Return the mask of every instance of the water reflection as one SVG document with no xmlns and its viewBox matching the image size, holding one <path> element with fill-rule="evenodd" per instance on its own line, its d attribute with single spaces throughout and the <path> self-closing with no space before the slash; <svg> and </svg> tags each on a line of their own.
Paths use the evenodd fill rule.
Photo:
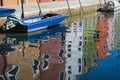
<svg viewBox="0 0 120 80">
<path fill-rule="evenodd" d="M 119 11 L 114 14 L 115 16 L 115 33 L 114 40 L 115 44 L 114 42 L 115 45 L 114 46 L 116 50 L 119 50 L 120 48 L 120 41 L 119 43 L 120 37 L 120 31 L 119 33 L 120 29 L 120 23 L 119 25 L 120 19 L 120 11 Z"/>
<path fill-rule="evenodd" d="M 66 30 L 66 26 L 65 28 L 64 25 L 60 25 L 59 27 L 53 29 L 49 29 L 38 33 L 33 33 L 28 35 L 26 34 L 16 34 L 18 35 L 10 34 L 5 34 L 1 35 L 2 39 L 1 41 L 1 45 L 0 47 L 1 51 L 0 59 L 1 65 L 0 70 L 1 74 L 1 79 L 15 80 L 19 79 L 20 80 L 27 80 L 25 79 L 32 80 L 37 80 L 41 79 L 46 80 L 44 76 L 47 73 L 44 73 L 48 70 L 47 76 L 49 74 L 49 70 L 53 70 L 52 73 L 53 71 L 52 75 L 56 74 L 56 70 L 58 70 L 57 74 L 61 69 L 59 70 L 59 64 L 63 64 L 65 62 L 64 59 L 65 59 L 62 53 L 62 51 L 64 48 L 64 46 L 62 44 L 62 40 L 64 40 L 64 37 L 61 36 L 64 35 L 60 33 L 63 32 Z M 58 64 L 58 68 L 54 69 L 56 65 L 57 64 Z M 29 77 L 27 76 L 29 73 Z M 60 51 L 61 49 L 61 53 Z M 42 73 L 44 74 L 41 74 Z"/>
<path fill-rule="evenodd" d="M 83 32 L 84 34 L 85 21 L 83 20 L 77 23 L 73 23 L 72 22 L 71 27 L 68 28 L 66 33 L 65 40 L 66 48 L 65 46 L 66 52 L 65 57 L 66 55 L 66 61 L 65 68 L 66 76 L 65 80 L 78 80 L 80 76 L 81 73 L 82 75 L 83 61 L 83 52 L 84 48 L 83 50 L 84 41 L 84 37 Z"/>
<path fill-rule="evenodd" d="M 114 43 L 114 27 L 115 29 L 114 22 L 114 18 L 113 14 L 105 13 L 101 15 L 98 17 L 97 23 L 98 21 L 96 28 L 96 44 L 97 56 L 100 58 L 102 58 L 106 56 L 107 55 L 107 51 L 110 50 L 112 50 L 114 46 L 113 47 Z"/>
<path fill-rule="evenodd" d="M 113 80 L 113 78 L 116 77 L 115 80 L 119 79 L 119 58 L 120 54 L 119 47 L 119 16 L 115 14 L 103 13 L 97 13 L 99 14 L 94 13 L 96 14 L 87 18 L 88 19 L 73 21 L 67 25 L 66 26 L 62 24 L 56 27 L 43 30 L 27 34 L 11 34 L 13 33 L 5 34 L 0 34 L 0 80 L 53 80 L 109 80 Z M 105 79 L 105 76 L 110 76 L 111 74 L 113 77 L 107 77 Z"/>
<path fill-rule="evenodd" d="M 115 24 L 116 20 L 117 22 L 115 14 L 111 13 L 102 13 L 98 16 L 97 17 L 97 24 L 94 36 L 96 49 L 96 57 L 95 62 L 99 65 L 90 69 L 88 73 L 86 74 L 81 75 L 80 78 L 82 80 L 119 80 L 119 71 L 118 67 L 114 66 L 119 64 L 117 63 L 119 62 L 116 57 L 118 54 L 119 56 L 119 51 L 113 49 L 117 49 L 115 48 L 118 43 L 116 43 L 116 41 L 118 42 L 118 40 L 115 41 L 116 37 L 117 38 L 119 37 L 115 35 L 120 33 L 116 33 L 116 22 Z M 118 18 L 118 15 L 117 16 Z M 110 55 L 112 56 L 109 56 Z M 109 57 L 106 57 L 107 56 Z M 100 59 L 97 59 L 98 58 Z"/>
<path fill-rule="evenodd" d="M 41 40 L 40 43 L 41 47 L 40 45 L 40 55 L 39 60 L 41 61 L 40 70 L 41 70 L 40 73 L 41 73 L 40 75 L 40 79 L 43 80 L 50 80 L 48 79 L 55 80 L 60 80 L 64 79 L 65 73 L 65 55 L 64 57 L 65 51 L 65 41 L 64 43 L 65 37 L 65 33 L 64 33 L 66 30 L 64 26 L 62 29 L 58 29 L 58 28 L 53 31 L 48 31 L 47 34 L 45 34 L 45 38 L 43 34 L 42 38 L 43 36 L 45 39 Z M 46 36 L 48 34 L 52 35 L 50 36 Z M 47 38 L 49 37 L 49 39 L 46 39 Z"/>
<path fill-rule="evenodd" d="M 83 69 L 83 73 L 86 73 L 90 70 L 88 69 L 95 65 L 94 61 L 96 57 L 95 51 L 96 53 L 96 48 L 95 44 L 96 36 L 95 37 L 96 33 L 95 31 L 96 29 L 96 17 L 92 17 L 94 16 L 90 17 L 87 21 L 86 24 L 85 28 L 86 27 L 84 31 L 84 61 L 83 65 L 84 65 Z"/>
</svg>

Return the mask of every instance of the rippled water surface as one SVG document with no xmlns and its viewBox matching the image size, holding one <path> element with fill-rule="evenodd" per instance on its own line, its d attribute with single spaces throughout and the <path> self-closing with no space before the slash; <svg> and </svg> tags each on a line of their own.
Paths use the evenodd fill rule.
<svg viewBox="0 0 120 80">
<path fill-rule="evenodd" d="M 29 34 L 25 33 L 1 33 L 0 36 L 0 80 L 120 80 L 120 26 L 120 17 L 119 12 L 114 12 L 116 13 L 95 13 L 89 16 L 89 15 L 84 16 L 82 19 L 70 19 L 66 20 L 67 23 L 56 26 L 55 27 L 39 31 L 30 33 Z"/>
</svg>

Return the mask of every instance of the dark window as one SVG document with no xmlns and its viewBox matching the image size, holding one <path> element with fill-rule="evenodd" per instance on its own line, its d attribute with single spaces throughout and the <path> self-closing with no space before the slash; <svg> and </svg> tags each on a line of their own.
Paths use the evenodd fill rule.
<svg viewBox="0 0 120 80">
<path fill-rule="evenodd" d="M 71 51 L 71 49 L 68 49 L 68 51 Z"/>
<path fill-rule="evenodd" d="M 78 59 L 78 63 L 81 63 L 81 59 Z"/>
<path fill-rule="evenodd" d="M 79 65 L 79 72 L 81 72 L 81 65 Z"/>
<path fill-rule="evenodd" d="M 71 57 L 71 54 L 67 54 L 67 57 Z"/>
<path fill-rule="evenodd" d="M 58 80 L 64 80 L 64 72 L 60 72 L 59 78 L 61 78 Z"/>
<path fill-rule="evenodd" d="M 80 41 L 82 38 L 82 36 L 80 36 Z"/>
<path fill-rule="evenodd" d="M 48 61 L 44 60 L 43 65 L 43 69 L 47 68 L 48 66 Z"/>
<path fill-rule="evenodd" d="M 49 59 L 50 56 L 47 54 L 45 54 L 44 57 L 45 59 Z"/>
<path fill-rule="evenodd" d="M 71 80 L 70 75 L 68 79 L 69 80 Z"/>
<path fill-rule="evenodd" d="M 72 43 L 72 41 L 67 41 L 70 43 Z"/>
<path fill-rule="evenodd" d="M 71 46 L 69 43 L 68 45 L 69 49 Z"/>
<path fill-rule="evenodd" d="M 68 66 L 68 69 L 71 69 L 71 66 Z"/>
<path fill-rule="evenodd" d="M 68 70 L 68 74 L 71 74 L 73 72 L 69 71 Z"/>
<path fill-rule="evenodd" d="M 60 50 L 59 56 L 62 57 L 63 57 L 64 50 Z"/>
<path fill-rule="evenodd" d="M 81 51 L 81 48 L 78 48 L 78 51 Z"/>
<path fill-rule="evenodd" d="M 86 66 L 86 58 L 84 58 L 84 66 Z"/>
<path fill-rule="evenodd" d="M 79 46 L 83 45 L 82 44 L 82 41 L 79 41 Z"/>
</svg>

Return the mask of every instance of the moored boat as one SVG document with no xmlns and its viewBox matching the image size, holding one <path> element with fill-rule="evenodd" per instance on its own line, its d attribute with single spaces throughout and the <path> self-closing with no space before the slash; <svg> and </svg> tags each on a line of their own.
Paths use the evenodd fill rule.
<svg viewBox="0 0 120 80">
<path fill-rule="evenodd" d="M 8 30 L 12 31 L 25 32 L 30 32 L 38 30 L 43 29 L 54 26 L 55 25 L 59 24 L 64 21 L 64 19 L 69 15 L 67 14 L 44 14 L 46 15 L 32 16 L 34 17 L 24 18 L 22 19 L 18 18 L 14 15 L 8 16 L 8 18 L 6 22 L 2 28 L 4 31 L 10 31 Z"/>
<path fill-rule="evenodd" d="M 47 28 L 52 26 L 57 25 L 64 21 L 67 16 L 68 18 L 68 14 L 56 14 L 52 13 L 48 14 L 42 14 L 39 4 L 39 2 L 38 5 L 38 6 L 40 10 L 39 14 L 40 13 L 39 15 L 26 18 L 24 16 L 24 11 L 23 0 L 21 0 L 21 5 L 22 11 L 21 18 L 15 15 L 15 13 L 13 14 L 11 14 L 7 16 L 7 20 L 4 24 L 1 29 L 4 31 L 11 31 L 26 32 L 30 32 L 38 30 Z M 38 2 L 38 0 L 36 1 Z"/>
<path fill-rule="evenodd" d="M 112 12 L 120 10 L 120 2 L 116 0 L 110 0 L 112 1 L 105 2 L 101 8 L 97 9 L 97 11 L 106 12 Z"/>
</svg>

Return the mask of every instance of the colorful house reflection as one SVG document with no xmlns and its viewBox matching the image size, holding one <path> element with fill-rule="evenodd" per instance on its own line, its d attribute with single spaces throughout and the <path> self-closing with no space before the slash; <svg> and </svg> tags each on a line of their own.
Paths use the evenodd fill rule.
<svg viewBox="0 0 120 80">
<path fill-rule="evenodd" d="M 115 23 L 115 27 L 114 40 L 114 49 L 119 50 L 120 50 L 120 40 L 119 42 L 120 38 L 120 11 L 116 11 L 118 12 L 114 12 Z"/>
<path fill-rule="evenodd" d="M 6 61 L 7 65 L 5 69 L 6 78 L 9 80 L 27 80 L 25 79 L 33 80 L 38 77 L 39 76 L 37 76 L 39 72 L 36 71 L 39 69 L 38 66 L 36 70 L 33 68 L 39 65 L 38 63 L 36 66 L 35 61 L 36 61 L 40 62 L 38 61 L 39 51 L 40 53 L 39 47 L 39 43 L 31 43 L 26 41 L 25 38 L 26 40 L 25 35 L 23 40 L 23 37 L 22 39 L 23 35 L 21 36 L 13 37 L 9 37 L 8 35 L 5 39 L 7 40 L 5 40 L 7 44 L 11 44 L 11 47 L 15 48 L 15 51 L 9 52 L 8 51 L 8 55 L 6 57 Z M 29 77 L 25 75 L 28 75 L 29 72 Z"/>
<path fill-rule="evenodd" d="M 10 34 L 6 34 L 3 36 L 0 35 L 1 39 L 0 40 L 0 51 L 3 51 L 1 52 L 0 53 L 0 80 L 4 79 L 5 78 L 7 80 L 27 80 L 25 79 L 32 80 L 46 80 L 50 79 L 55 80 L 64 80 L 65 78 L 65 56 L 64 58 L 65 50 L 65 34 L 60 32 L 64 32 L 66 29 L 64 25 L 60 25 L 60 27 L 58 26 L 56 30 L 56 28 L 51 30 L 51 29 L 36 33 L 36 32 L 32 34 L 29 34 L 29 36 L 25 34 L 18 34 L 14 35 Z M 4 55 L 2 54 L 4 51 Z"/>
<path fill-rule="evenodd" d="M 87 19 L 84 33 L 84 62 L 83 73 L 87 73 L 92 66 L 95 66 L 95 62 L 94 61 L 96 58 L 96 44 L 94 40 L 95 40 L 94 36 L 94 32 L 96 29 L 96 17 L 89 17 L 91 18 Z"/>
<path fill-rule="evenodd" d="M 64 56 L 65 52 L 64 37 L 65 37 L 64 34 L 60 34 L 59 36 L 53 36 L 51 37 L 47 40 L 41 40 L 40 43 L 41 47 L 40 48 L 40 55 L 39 59 L 41 62 L 41 67 L 40 65 L 41 73 L 41 78 L 39 79 L 44 80 L 50 80 L 48 79 L 55 80 L 64 80 L 65 78 L 65 58 Z"/>
<path fill-rule="evenodd" d="M 83 69 L 83 62 L 84 64 L 83 60 L 84 62 L 83 57 L 83 53 L 84 47 L 83 49 L 84 42 L 84 38 L 83 34 L 85 25 L 85 21 L 84 20 L 80 20 L 82 21 L 76 23 L 72 23 L 70 27 L 68 29 L 66 33 L 65 39 L 66 49 L 65 47 L 66 51 L 66 55 L 65 53 L 66 60 L 65 69 L 66 73 L 66 77 L 65 80 L 79 80 L 81 73 L 82 75 Z"/>
<path fill-rule="evenodd" d="M 108 21 L 108 23 L 107 27 L 108 25 L 107 30 L 107 34 L 108 32 L 107 38 L 107 42 L 108 50 L 113 50 L 114 48 L 114 42 L 115 28 L 115 19 L 113 14 L 109 15 Z"/>
<path fill-rule="evenodd" d="M 102 14 L 98 17 L 96 31 L 96 44 L 97 56 L 100 58 L 102 58 L 106 56 L 107 55 L 107 51 L 109 47 L 110 48 L 109 46 L 108 48 L 107 42 L 108 38 L 107 40 L 109 27 L 108 24 L 109 20 L 108 19 L 109 15 L 106 13 L 107 14 Z"/>
</svg>

